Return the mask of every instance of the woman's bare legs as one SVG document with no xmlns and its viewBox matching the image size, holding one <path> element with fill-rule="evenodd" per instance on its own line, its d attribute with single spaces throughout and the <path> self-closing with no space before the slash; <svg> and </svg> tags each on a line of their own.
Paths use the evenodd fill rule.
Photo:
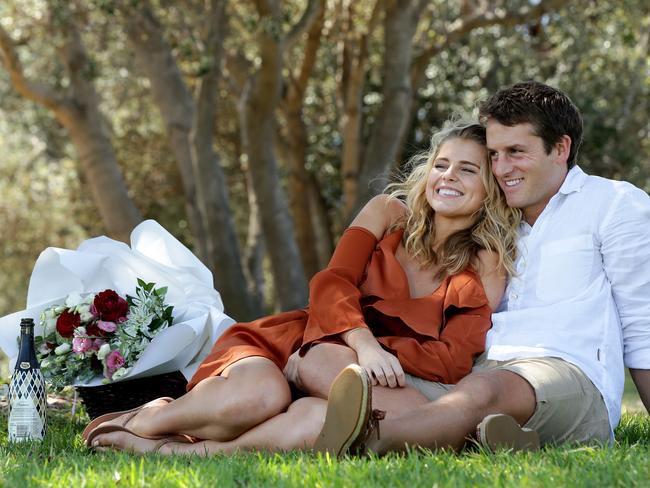
<svg viewBox="0 0 650 488">
<path fill-rule="evenodd" d="M 290 388 L 283 374 L 272 361 L 261 357 L 249 357 L 241 360 L 228 367 L 220 377 L 207 378 L 199 383 L 189 392 L 175 401 L 144 409 L 129 422 L 127 428 L 138 434 L 150 436 L 155 435 L 183 433 L 204 439 L 227 441 L 236 438 L 246 431 L 285 410 L 291 401 Z M 111 442 L 104 443 L 106 434 L 96 437 L 100 445 L 117 445 L 115 435 L 123 433 L 117 432 L 110 438 Z"/>
<path fill-rule="evenodd" d="M 306 392 L 323 398 L 306 397 L 292 403 L 286 412 L 280 413 L 289 403 L 288 385 L 284 382 L 287 391 L 284 406 L 275 412 L 275 416 L 269 416 L 256 424 L 246 423 L 249 413 L 238 423 L 234 420 L 244 413 L 241 401 L 234 402 L 231 410 L 224 413 L 233 417 L 228 423 L 228 429 L 224 429 L 224 419 L 215 415 L 210 422 L 206 417 L 208 394 L 197 395 L 198 400 L 187 407 L 181 405 L 180 401 L 187 398 L 208 380 L 204 380 L 193 390 L 182 398 L 162 407 L 153 407 L 146 412 L 157 410 L 157 415 L 138 415 L 129 424 L 129 428 L 140 434 L 186 433 L 207 440 L 191 444 L 172 442 L 161 447 L 159 452 L 163 454 L 192 454 L 207 455 L 253 449 L 280 451 L 311 447 L 323 424 L 327 405 L 326 398 L 332 381 L 341 370 L 350 363 L 356 363 L 356 355 L 353 350 L 345 346 L 330 344 L 320 344 L 309 351 L 300 374 L 311 388 Z M 374 386 L 373 391 L 373 407 L 387 411 L 387 416 L 401 415 L 429 401 L 413 387 L 393 388 Z M 269 392 L 260 396 L 260 389 L 270 382 L 259 374 L 267 374 L 260 364 L 261 371 L 257 371 L 252 367 L 234 368 L 247 360 L 242 360 L 231 367 L 228 378 L 212 378 L 226 383 L 238 377 L 237 383 L 246 382 L 251 386 L 251 403 L 263 396 L 267 402 L 274 399 Z M 98 436 L 99 445 L 110 446 L 142 453 L 151 451 L 159 443 L 122 432 L 114 432 Z M 189 408 L 197 408 L 201 414 L 195 416 L 209 422 L 200 428 L 189 429 Z M 224 390 L 207 384 L 215 398 L 222 398 Z M 153 427 L 165 424 L 165 430 L 142 430 L 148 421 Z M 171 405 L 179 405 L 179 412 L 168 411 Z M 233 436 L 235 423 L 241 435 Z M 262 414 L 268 414 L 269 408 L 262 408 Z M 274 373 L 280 371 L 269 361 L 275 369 Z"/>
<path fill-rule="evenodd" d="M 279 414 L 254 427 L 233 440 L 221 442 L 213 440 L 208 440 L 192 443 L 171 442 L 162 446 L 157 452 L 165 455 L 169 454 L 200 455 L 206 456 L 218 454 L 230 454 L 238 451 L 255 450 L 286 451 L 298 449 L 307 449 L 312 446 L 323 425 L 327 404 L 325 400 L 307 397 L 298 400 L 290 405 L 287 411 Z M 155 450 L 158 445 L 158 441 L 145 439 L 122 432 L 114 432 L 102 436 L 102 445 L 118 447 L 120 449 L 140 453 L 146 453 Z"/>
<path fill-rule="evenodd" d="M 328 343 L 321 343 L 312 347 L 300 361 L 298 368 L 300 388 L 312 397 L 327 399 L 330 387 L 335 377 L 348 365 L 352 363 L 357 363 L 356 353 L 350 347 L 338 344 Z M 386 411 L 387 416 L 391 416 L 404 413 L 430 401 L 421 393 L 411 386 L 392 388 L 377 385 L 372 388 L 373 408 Z"/>
</svg>

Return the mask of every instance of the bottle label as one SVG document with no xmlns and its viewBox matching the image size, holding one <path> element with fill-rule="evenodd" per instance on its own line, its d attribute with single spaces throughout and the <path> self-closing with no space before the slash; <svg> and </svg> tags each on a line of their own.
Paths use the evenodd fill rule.
<svg viewBox="0 0 650 488">
<path fill-rule="evenodd" d="M 20 368 L 23 369 L 29 369 L 30 367 L 30 363 L 24 361 L 20 363 Z"/>
<path fill-rule="evenodd" d="M 35 405 L 31 398 L 17 400 L 12 406 L 12 411 L 8 422 L 9 437 L 9 441 L 39 440 L 43 438 L 43 422 L 39 415 Z"/>
<path fill-rule="evenodd" d="M 46 394 L 44 380 L 39 368 L 25 371 L 16 370 L 11 380 L 9 396 L 9 408 L 8 431 L 10 441 L 41 440 L 45 436 L 46 418 Z"/>
</svg>

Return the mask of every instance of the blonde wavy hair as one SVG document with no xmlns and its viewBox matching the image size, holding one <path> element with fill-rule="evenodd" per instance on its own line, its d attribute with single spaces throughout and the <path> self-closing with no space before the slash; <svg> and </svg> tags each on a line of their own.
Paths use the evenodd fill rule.
<svg viewBox="0 0 650 488">
<path fill-rule="evenodd" d="M 474 222 L 471 227 L 456 232 L 449 236 L 441 246 L 435 247 L 436 230 L 434 224 L 434 212 L 426 198 L 425 192 L 428 175 L 442 145 L 453 138 L 476 142 L 485 148 L 486 144 L 485 128 L 481 124 L 452 120 L 447 123 L 443 129 L 432 136 L 429 150 L 416 155 L 410 160 L 408 166 L 413 168 L 409 174 L 401 176 L 400 181 L 387 185 L 386 192 L 391 197 L 403 201 L 407 207 L 407 213 L 400 219 L 391 225 L 389 230 L 404 229 L 403 243 L 408 254 L 421 263 L 424 268 L 438 265 L 439 269 L 435 277 L 439 279 L 461 272 L 469 265 L 474 263 L 479 250 L 483 249 L 497 253 L 499 264 L 511 275 L 515 274 L 517 228 L 521 220 L 521 211 L 508 206 L 504 196 L 490 169 L 486 150 L 485 159 L 480 172 L 487 194 L 482 206 L 476 213 Z"/>
</svg>

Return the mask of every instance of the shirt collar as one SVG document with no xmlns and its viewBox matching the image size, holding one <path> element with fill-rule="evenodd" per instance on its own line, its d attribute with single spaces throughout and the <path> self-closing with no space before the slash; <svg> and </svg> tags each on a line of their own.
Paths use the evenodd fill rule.
<svg viewBox="0 0 650 488">
<path fill-rule="evenodd" d="M 571 193 L 580 191 L 585 182 L 587 175 L 579 166 L 576 165 L 569 170 L 565 179 L 558 192 L 558 193 L 566 195 Z"/>
</svg>

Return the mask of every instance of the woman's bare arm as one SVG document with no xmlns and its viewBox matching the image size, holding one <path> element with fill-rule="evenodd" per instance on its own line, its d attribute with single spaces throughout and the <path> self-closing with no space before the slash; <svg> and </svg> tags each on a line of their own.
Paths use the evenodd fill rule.
<svg viewBox="0 0 650 488">
<path fill-rule="evenodd" d="M 477 257 L 478 263 L 478 272 L 492 311 L 496 310 L 503 296 L 506 286 L 507 274 L 504 268 L 499 265 L 498 255 L 493 252 L 485 250 L 480 250 Z"/>
</svg>

